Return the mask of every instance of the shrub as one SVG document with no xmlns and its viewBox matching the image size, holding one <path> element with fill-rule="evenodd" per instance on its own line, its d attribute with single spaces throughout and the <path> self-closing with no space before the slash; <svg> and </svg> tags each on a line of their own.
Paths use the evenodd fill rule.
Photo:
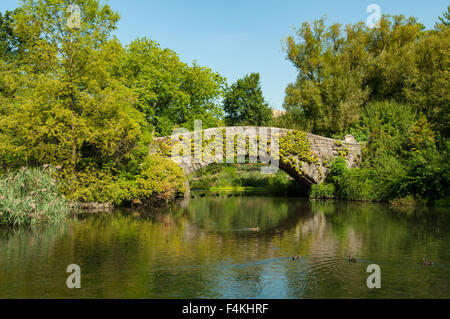
<svg viewBox="0 0 450 319">
<path fill-rule="evenodd" d="M 360 136 L 364 135 L 368 136 L 368 142 L 363 155 L 362 168 L 345 170 L 336 161 L 332 165 L 329 181 L 335 184 L 338 196 L 340 199 L 390 201 L 398 199 L 397 203 L 407 202 L 403 198 L 413 199 L 417 202 L 423 202 L 432 203 L 447 196 L 449 185 L 449 145 L 445 140 L 440 143 L 441 149 L 437 148 L 436 138 L 426 117 L 422 114 L 416 114 L 412 107 L 408 105 L 385 101 L 368 104 L 362 114 L 360 126 L 362 130 Z"/>
<path fill-rule="evenodd" d="M 416 112 L 413 107 L 407 104 L 398 103 L 393 101 L 383 101 L 379 102 L 373 102 L 366 105 L 362 111 L 359 123 L 350 128 L 349 133 L 353 135 L 358 141 L 369 141 L 374 132 L 384 131 L 391 136 L 406 136 L 405 134 L 414 122 L 416 116 Z"/>
<path fill-rule="evenodd" d="M 69 183 L 64 183 L 64 192 L 69 199 L 84 203 L 96 202 L 97 203 L 103 203 L 110 202 L 117 205 L 122 202 L 128 192 L 127 187 L 119 187 L 118 181 L 112 176 L 107 173 L 108 172 L 92 169 L 88 169 L 77 173 L 75 180 L 72 181 L 69 187 Z"/>
<path fill-rule="evenodd" d="M 308 196 L 312 199 L 332 199 L 336 198 L 335 193 L 336 190 L 334 185 L 330 183 L 324 183 L 320 184 L 312 185 L 310 192 L 310 196 Z"/>
<path fill-rule="evenodd" d="M 343 175 L 339 177 L 336 181 L 336 194 L 339 199 L 352 200 L 370 201 L 378 199 L 376 192 L 374 190 L 374 183 L 371 177 L 371 171 L 364 169 L 355 168 L 346 170 Z"/>
<path fill-rule="evenodd" d="M 338 178 L 344 174 L 347 170 L 347 163 L 345 158 L 341 157 L 338 157 L 332 161 L 329 166 L 330 166 L 330 170 L 326 180 L 329 182 L 336 182 Z"/>
<path fill-rule="evenodd" d="M 167 203 L 176 199 L 184 196 L 186 190 L 185 186 L 186 178 L 183 171 L 176 163 L 169 159 L 156 155 L 150 155 L 144 162 L 141 167 L 141 172 L 136 180 L 137 189 L 134 198 L 130 198 L 127 200 L 134 200 L 136 199 L 146 205 L 157 204 L 163 202 Z"/>
<path fill-rule="evenodd" d="M 0 179 L 0 225 L 16 226 L 40 224 L 43 223 L 55 223 L 63 221 L 68 215 L 70 211 L 70 204 L 63 196 L 59 195 L 59 187 L 57 182 L 55 169 L 45 166 L 45 168 L 23 168 L 19 170 L 5 173 Z"/>
<path fill-rule="evenodd" d="M 148 155 L 143 161 L 139 167 L 137 175 L 131 177 L 127 176 L 115 176 L 108 172 L 91 169 L 78 173 L 76 180 L 72 185 L 72 190 L 66 189 L 67 194 L 74 200 L 84 202 L 110 202 L 116 205 L 119 205 L 132 203 L 142 205 L 160 204 L 163 202 L 171 202 L 183 196 L 185 192 L 185 176 L 181 168 L 174 162 L 167 158 L 164 158 L 158 155 Z"/>
</svg>

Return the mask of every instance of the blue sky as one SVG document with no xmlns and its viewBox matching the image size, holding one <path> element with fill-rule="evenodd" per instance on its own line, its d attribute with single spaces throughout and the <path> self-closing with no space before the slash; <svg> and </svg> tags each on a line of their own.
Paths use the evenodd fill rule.
<svg viewBox="0 0 450 319">
<path fill-rule="evenodd" d="M 285 58 L 282 48 L 281 40 L 292 33 L 293 27 L 298 26 L 304 21 L 311 21 L 326 15 L 328 23 L 337 22 L 344 24 L 367 20 L 369 13 L 365 12 L 369 4 L 379 4 L 382 13 L 401 14 L 418 17 L 422 23 L 431 28 L 450 3 L 448 0 L 368 0 L 270 0 L 220 0 L 163 0 L 159 1 L 141 0 L 108 0 L 109 5 L 121 14 L 121 18 L 116 35 L 124 45 L 136 38 L 146 36 L 177 52 L 183 61 L 190 63 L 195 59 L 203 66 L 207 66 L 218 72 L 232 83 L 241 77 L 252 72 L 260 72 L 263 90 L 266 99 L 274 109 L 282 109 L 285 87 L 296 79 L 296 71 Z M 14 9 L 18 4 L 19 0 L 0 0 L 0 11 Z"/>
</svg>

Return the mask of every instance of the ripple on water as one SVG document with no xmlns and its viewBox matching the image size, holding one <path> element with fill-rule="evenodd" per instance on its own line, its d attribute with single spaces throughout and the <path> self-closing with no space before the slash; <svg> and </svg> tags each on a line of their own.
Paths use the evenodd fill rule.
<svg viewBox="0 0 450 319">
<path fill-rule="evenodd" d="M 153 218 L 116 211 L 109 214 L 84 216 L 82 222 L 71 225 L 68 231 L 58 229 L 40 232 L 22 231 L 5 236 L 0 231 L 0 297 L 17 298 L 37 298 L 44 296 L 59 298 L 72 297 L 73 292 L 68 292 L 64 284 L 67 278 L 65 271 L 68 264 L 77 263 L 82 267 L 84 287 L 76 297 L 87 298 L 275 298 L 450 298 L 450 251 L 447 246 L 450 241 L 450 214 L 436 215 L 427 209 L 423 215 L 401 215 L 386 208 L 371 204 L 363 205 L 356 203 L 306 203 L 299 199 L 254 198 L 235 200 L 205 199 L 190 201 L 187 207 L 165 211 Z M 369 290 L 366 285 L 368 264 L 379 264 L 382 268 L 382 290 Z M 432 267 L 419 264 L 423 256 L 435 263 Z M 355 256 L 357 263 L 349 263 L 346 257 L 351 254 Z M 249 227 L 262 227 L 260 232 L 249 231 Z M 302 254 L 302 260 L 294 261 L 291 256 Z"/>
</svg>

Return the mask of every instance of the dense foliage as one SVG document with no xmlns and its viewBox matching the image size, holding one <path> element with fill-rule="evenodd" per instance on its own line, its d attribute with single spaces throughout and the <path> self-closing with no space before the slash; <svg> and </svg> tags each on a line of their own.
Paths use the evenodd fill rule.
<svg viewBox="0 0 450 319">
<path fill-rule="evenodd" d="M 286 115 L 276 121 L 280 126 L 292 128 L 303 128 L 313 133 L 339 138 L 350 133 L 359 141 L 367 143 L 361 168 L 349 169 L 341 167 L 338 173 L 331 168 L 331 176 L 326 185 L 313 186 L 310 197 L 339 198 L 353 200 L 391 200 L 410 197 L 419 202 L 431 203 L 449 197 L 449 140 L 450 109 L 449 104 L 450 56 L 449 52 L 450 32 L 446 13 L 433 30 L 427 30 L 414 18 L 406 18 L 402 16 L 384 16 L 380 22 L 380 28 L 369 29 L 364 23 L 344 26 L 336 24 L 327 27 L 323 18 L 311 24 L 305 23 L 285 40 L 287 57 L 298 70 L 298 77 L 295 83 L 288 86 L 285 101 Z"/>
<path fill-rule="evenodd" d="M 0 11 L 0 58 L 5 59 L 11 59 L 17 51 L 20 45 L 19 41 L 17 37 L 13 31 L 13 20 L 12 16 L 14 13 L 7 10 L 3 15 Z"/>
<path fill-rule="evenodd" d="M 193 129 L 195 120 L 202 120 L 204 129 L 221 126 L 223 113 L 219 99 L 225 86 L 225 79 L 208 68 L 202 67 L 195 63 L 191 66 L 182 63 L 176 53 L 168 49 L 161 49 L 159 45 L 153 41 L 145 38 L 135 40 L 128 46 L 122 62 L 120 71 L 122 76 L 126 79 L 126 85 L 131 88 L 138 98 L 136 107 L 145 114 L 148 121 L 155 129 L 158 136 L 169 136 L 177 125 L 184 128 Z"/>
<path fill-rule="evenodd" d="M 185 178 L 178 167 L 172 163 L 147 154 L 154 134 L 170 134 L 175 126 L 192 127 L 194 119 L 203 119 L 205 127 L 219 125 L 223 116 L 219 101 L 225 80 L 217 74 L 196 64 L 189 66 L 181 62 L 174 51 L 160 48 L 158 44 L 148 39 L 138 39 L 125 48 L 112 35 L 120 16 L 108 6 L 97 0 L 79 0 L 75 2 L 81 9 L 80 27 L 71 27 L 68 23 L 67 1 L 59 0 L 32 1 L 24 0 L 18 10 L 0 15 L 0 165 L 2 169 L 16 169 L 26 166 L 37 167 L 46 163 L 63 167 L 60 176 L 63 182 L 61 190 L 70 200 L 123 203 L 147 203 L 151 201 L 173 200 L 183 194 Z"/>
<path fill-rule="evenodd" d="M 326 184 L 314 186 L 311 193 L 312 198 L 338 198 L 350 200 L 378 200 L 387 201 L 412 197 L 413 201 L 425 203 L 432 202 L 448 197 L 448 192 L 450 184 L 450 162 L 448 144 L 440 150 L 436 147 L 436 140 L 430 125 L 423 114 L 417 115 L 411 106 L 388 102 L 378 102 L 367 105 L 361 117 L 361 126 L 355 129 L 355 135 L 363 139 L 368 136 L 368 140 L 364 153 L 364 159 L 360 168 L 347 169 L 345 158 L 339 157 L 330 165 L 330 171 Z"/>
<path fill-rule="evenodd" d="M 449 53 L 450 33 L 448 26 L 439 23 L 434 30 L 427 30 L 414 18 L 407 19 L 402 16 L 384 16 L 380 22 L 380 28 L 369 29 L 363 22 L 343 27 L 339 23 L 326 27 L 324 19 L 317 20 L 313 24 L 303 23 L 293 36 L 288 37 L 285 41 L 287 56 L 298 71 L 297 81 L 286 89 L 285 107 L 289 113 L 303 114 L 305 127 L 314 133 L 325 135 L 333 135 L 347 132 L 354 125 L 359 123 L 361 113 L 369 101 L 391 100 L 412 105 L 415 109 L 425 114 L 436 132 L 448 138 L 450 121 L 449 100 L 449 69 L 450 57 Z"/>
</svg>

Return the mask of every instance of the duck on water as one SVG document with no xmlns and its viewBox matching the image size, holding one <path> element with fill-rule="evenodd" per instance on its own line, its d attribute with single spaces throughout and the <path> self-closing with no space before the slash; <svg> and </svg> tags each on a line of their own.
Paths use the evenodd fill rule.
<svg viewBox="0 0 450 319">
<path fill-rule="evenodd" d="M 433 265 L 433 262 L 429 261 L 428 262 L 424 256 L 422 259 L 422 265 L 431 266 Z"/>
<path fill-rule="evenodd" d="M 351 255 L 348 256 L 348 261 L 352 263 L 356 263 L 357 262 L 356 259 L 357 258 L 355 258 Z"/>
</svg>

